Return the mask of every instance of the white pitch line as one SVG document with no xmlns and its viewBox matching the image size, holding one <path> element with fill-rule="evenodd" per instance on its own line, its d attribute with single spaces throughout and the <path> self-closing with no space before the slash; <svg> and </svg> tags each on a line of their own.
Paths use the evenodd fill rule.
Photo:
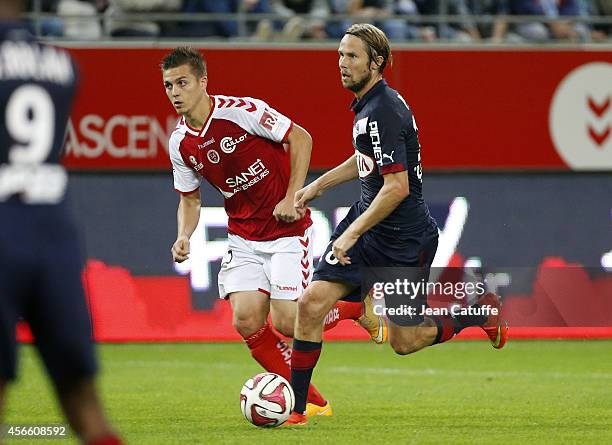
<svg viewBox="0 0 612 445">
<path fill-rule="evenodd" d="M 406 368 L 374 367 L 362 367 L 358 366 L 352 367 L 327 367 L 323 366 L 320 368 L 326 372 L 342 374 L 403 375 L 419 376 L 472 377 L 477 378 L 500 377 L 570 379 L 579 379 L 608 380 L 612 379 L 612 373 L 591 373 L 545 372 L 519 371 L 483 371 L 453 370 L 437 368 L 410 369 Z M 251 368 L 252 364 L 247 362 L 243 365 L 225 363 L 179 362 L 134 360 L 104 362 L 103 367 L 122 367 L 184 369 L 234 369 Z"/>
<path fill-rule="evenodd" d="M 471 377 L 521 377 L 565 379 L 585 378 L 596 379 L 612 379 L 612 373 L 578 373 L 556 372 L 534 372 L 512 371 L 478 371 L 456 370 L 430 368 L 420 369 L 390 368 L 358 367 L 332 367 L 327 369 L 332 372 L 342 373 L 361 374 L 365 373 L 370 374 L 383 374 L 429 376 L 448 376 Z"/>
</svg>

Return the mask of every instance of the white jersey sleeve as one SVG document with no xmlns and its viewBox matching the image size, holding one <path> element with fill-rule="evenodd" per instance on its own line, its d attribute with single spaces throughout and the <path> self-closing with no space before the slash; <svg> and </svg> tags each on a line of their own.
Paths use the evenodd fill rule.
<svg viewBox="0 0 612 445">
<path fill-rule="evenodd" d="M 179 150 L 180 144 L 185 135 L 180 132 L 174 131 L 171 136 L 169 142 L 169 154 L 173 169 L 174 188 L 179 192 L 184 193 L 190 193 L 196 190 L 200 187 L 201 178 L 194 170 L 186 165 Z"/>
<path fill-rule="evenodd" d="M 251 134 L 272 140 L 281 143 L 286 142 L 289 133 L 294 123 L 287 117 L 275 110 L 262 100 L 249 97 L 241 97 L 215 96 L 217 103 L 216 117 L 223 119 L 228 119 L 235 122 Z"/>
</svg>

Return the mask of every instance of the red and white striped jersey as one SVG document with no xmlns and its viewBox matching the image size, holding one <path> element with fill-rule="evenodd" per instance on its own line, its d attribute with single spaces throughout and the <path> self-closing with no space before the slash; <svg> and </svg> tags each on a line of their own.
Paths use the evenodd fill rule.
<svg viewBox="0 0 612 445">
<path fill-rule="evenodd" d="M 309 213 L 303 218 L 293 223 L 277 222 L 272 214 L 275 207 L 285 196 L 290 175 L 290 160 L 284 145 L 293 124 L 291 120 L 270 107 L 263 101 L 248 97 L 242 98 L 217 95 L 211 96 L 213 104 L 211 112 L 201 131 L 191 128 L 183 116 L 171 136 L 169 143 L 169 152 L 172 163 L 175 189 L 182 193 L 190 193 L 198 189 L 202 176 L 224 195 L 225 209 L 229 217 L 228 231 L 249 240 L 262 241 L 277 239 L 283 237 L 301 235 L 312 223 Z"/>
</svg>

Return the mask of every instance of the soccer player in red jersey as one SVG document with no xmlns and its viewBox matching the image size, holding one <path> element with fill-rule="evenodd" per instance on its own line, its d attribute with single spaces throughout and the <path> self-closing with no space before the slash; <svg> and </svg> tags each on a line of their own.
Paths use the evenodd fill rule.
<svg viewBox="0 0 612 445">
<path fill-rule="evenodd" d="M 267 322 L 269 313 L 277 331 L 286 336 L 293 336 L 297 300 L 310 281 L 313 267 L 312 223 L 309 210 L 295 209 L 293 196 L 303 185 L 309 167 L 312 139 L 304 129 L 259 99 L 207 94 L 208 79 L 204 59 L 198 51 L 180 46 L 165 56 L 161 65 L 166 94 L 177 112 L 182 116 L 169 141 L 175 188 L 180 194 L 177 218 L 178 226 L 177 238 L 171 249 L 174 261 L 181 262 L 188 258 L 190 238 L 198 223 L 201 209 L 199 184 L 202 176 L 224 196 L 224 205 L 228 216 L 229 248 L 222 262 L 218 280 L 220 297 L 229 300 L 233 313 L 233 325 L 246 342 L 254 359 L 266 369 L 289 379 L 291 350 Z M 333 328 L 341 319 L 355 319 L 367 330 L 375 342 L 384 342 L 387 327 L 380 318 L 362 314 L 361 303 L 337 302 L 326 319 L 325 329 Z M 310 415 L 331 415 L 329 404 L 311 384 L 308 390 L 306 413 Z"/>
</svg>

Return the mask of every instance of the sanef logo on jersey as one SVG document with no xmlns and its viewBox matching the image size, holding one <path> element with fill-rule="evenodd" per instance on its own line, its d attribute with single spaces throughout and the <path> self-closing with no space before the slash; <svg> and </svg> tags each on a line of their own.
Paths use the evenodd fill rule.
<svg viewBox="0 0 612 445">
<path fill-rule="evenodd" d="M 266 167 L 261 159 L 258 159 L 249 166 L 247 170 L 231 178 L 226 178 L 226 184 L 233 189 L 234 193 L 245 190 L 265 178 L 269 174 L 269 170 Z"/>
</svg>

